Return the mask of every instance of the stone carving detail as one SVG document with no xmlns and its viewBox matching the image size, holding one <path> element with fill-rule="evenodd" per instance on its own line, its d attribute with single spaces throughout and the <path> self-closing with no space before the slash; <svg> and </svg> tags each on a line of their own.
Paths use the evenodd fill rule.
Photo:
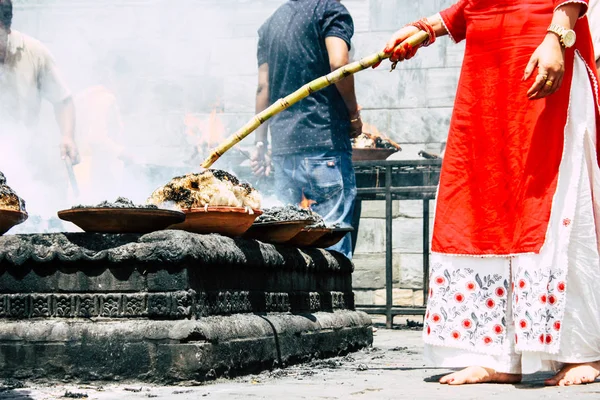
<svg viewBox="0 0 600 400">
<path fill-rule="evenodd" d="M 147 312 L 146 295 L 123 295 L 123 317 L 139 317 L 146 316 Z"/>
<path fill-rule="evenodd" d="M 159 319 L 173 319 L 198 318 L 214 315 L 255 312 L 312 312 L 337 309 L 354 309 L 354 296 L 352 292 L 267 292 L 231 291 L 197 292 L 189 290 L 173 292 L 88 294 L 89 293 L 53 294 L 36 293 L 32 294 L 0 294 L 0 318 L 14 318 L 18 319 L 51 317 L 66 318 L 72 317 L 85 318 L 97 317 L 112 318 L 118 317 L 131 318 L 149 317 Z"/>
<path fill-rule="evenodd" d="M 51 314 L 51 295 L 35 295 L 30 297 L 32 298 L 31 302 L 32 307 L 31 310 L 31 317 L 49 317 Z"/>
<path fill-rule="evenodd" d="M 177 292 L 173 294 L 174 309 L 175 317 L 180 318 L 187 318 L 191 317 L 194 306 L 196 291 L 190 290 L 186 292 Z"/>
<path fill-rule="evenodd" d="M 73 314 L 73 300 L 72 296 L 68 295 L 58 295 L 53 297 L 53 301 L 52 305 L 53 309 L 52 315 L 56 317 L 71 317 Z"/>
<path fill-rule="evenodd" d="M 266 312 L 288 312 L 291 308 L 290 303 L 289 294 L 284 292 L 267 292 L 265 294 Z"/>
<path fill-rule="evenodd" d="M 148 312 L 149 316 L 154 317 L 171 317 L 171 299 L 169 293 L 150 293 L 148 296 Z"/>
<path fill-rule="evenodd" d="M 229 314 L 249 312 L 253 311 L 252 305 L 250 299 L 250 291 L 220 291 L 216 292 L 208 292 L 208 301 L 210 314 Z"/>
<path fill-rule="evenodd" d="M 8 316 L 14 318 L 23 318 L 27 317 L 29 309 L 28 304 L 29 296 L 25 295 L 9 295 L 7 301 L 8 299 Z"/>
<path fill-rule="evenodd" d="M 86 318 L 98 316 L 97 300 L 96 296 L 90 295 L 76 295 L 76 316 Z"/>
<path fill-rule="evenodd" d="M 196 313 L 196 318 L 206 317 L 206 316 L 210 315 L 210 309 L 208 297 L 206 292 L 199 292 L 197 295 L 196 301 L 196 305 L 195 309 Z"/>
<path fill-rule="evenodd" d="M 7 296 L 0 296 L 0 318 L 3 318 L 7 316 Z"/>
<path fill-rule="evenodd" d="M 331 291 L 333 292 L 330 292 L 331 296 L 331 300 L 332 308 L 335 309 L 345 309 L 346 307 L 345 294 L 344 292 Z"/>
<path fill-rule="evenodd" d="M 121 295 L 105 295 L 100 297 L 101 303 L 100 310 L 100 316 L 105 317 L 117 317 L 120 315 L 120 311 Z"/>
<path fill-rule="evenodd" d="M 321 305 L 320 294 L 317 292 L 310 292 L 309 295 L 309 308 L 311 312 L 313 312 L 321 310 Z"/>
</svg>

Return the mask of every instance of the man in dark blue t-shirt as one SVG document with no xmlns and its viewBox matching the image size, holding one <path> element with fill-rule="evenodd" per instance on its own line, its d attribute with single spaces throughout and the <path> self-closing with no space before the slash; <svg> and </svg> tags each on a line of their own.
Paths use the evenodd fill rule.
<svg viewBox="0 0 600 400">
<path fill-rule="evenodd" d="M 354 89 L 354 78 L 350 76 L 334 85 L 317 92 L 273 117 L 269 122 L 272 141 L 272 153 L 277 193 L 285 203 L 299 204 L 303 196 L 311 201 L 313 210 L 322 215 L 328 224 L 338 224 L 343 227 L 350 226 L 356 194 L 356 184 L 351 159 L 352 151 L 350 139 L 359 135 L 363 131 Z M 346 8 L 337 0 L 290 0 L 277 9 L 258 31 L 259 39 L 257 55 L 259 68 L 259 81 L 256 100 L 256 113 L 261 112 L 276 101 L 295 91 L 304 84 L 348 63 L 351 41 L 354 31 L 352 18 Z M 267 148 L 267 124 L 256 132 L 256 150 L 253 156 L 253 171 L 258 175 L 271 173 L 265 159 Z M 349 234 L 333 248 L 351 258 L 351 240 Z"/>
</svg>

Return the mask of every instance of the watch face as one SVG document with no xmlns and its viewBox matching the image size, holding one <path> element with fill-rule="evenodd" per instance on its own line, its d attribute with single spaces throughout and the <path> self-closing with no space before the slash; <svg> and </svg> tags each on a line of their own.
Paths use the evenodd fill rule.
<svg viewBox="0 0 600 400">
<path fill-rule="evenodd" d="M 570 30 L 564 33 L 563 38 L 562 38 L 564 45 L 564 46 L 568 48 L 573 46 L 575 44 L 576 36 L 575 32 L 571 30 Z"/>
</svg>

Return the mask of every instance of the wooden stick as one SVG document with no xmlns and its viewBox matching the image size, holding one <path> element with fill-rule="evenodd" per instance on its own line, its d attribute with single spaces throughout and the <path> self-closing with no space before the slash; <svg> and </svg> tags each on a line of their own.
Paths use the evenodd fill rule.
<svg viewBox="0 0 600 400">
<path fill-rule="evenodd" d="M 370 67 L 390 57 L 391 53 L 387 54 L 382 51 L 366 57 L 357 62 L 351 63 L 334 71 L 326 75 L 316 79 L 306 84 L 299 89 L 284 98 L 280 99 L 263 111 L 253 117 L 250 121 L 211 152 L 201 165 L 204 168 L 208 168 L 214 164 L 223 154 L 246 137 L 255 130 L 262 124 L 272 117 L 313 93 L 331 85 L 347 77 Z M 408 42 L 413 48 L 424 42 L 428 38 L 428 34 L 424 31 L 420 31 L 396 47 L 397 48 Z"/>
</svg>

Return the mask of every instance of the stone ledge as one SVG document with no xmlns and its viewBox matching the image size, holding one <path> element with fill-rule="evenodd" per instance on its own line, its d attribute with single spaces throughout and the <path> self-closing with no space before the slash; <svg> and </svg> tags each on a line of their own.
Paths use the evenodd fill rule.
<svg viewBox="0 0 600 400">
<path fill-rule="evenodd" d="M 173 230 L 164 230 L 143 235 L 135 234 L 114 234 L 68 233 L 0 236 L 0 272 L 4 268 L 33 264 L 57 262 L 66 267 L 73 264 L 110 262 L 112 266 L 136 263 L 158 263 L 162 266 L 179 265 L 186 263 L 227 266 L 240 266 L 258 268 L 277 268 L 281 269 L 341 272 L 351 272 L 353 268 L 351 261 L 337 253 L 315 248 L 298 249 L 288 246 L 267 244 L 258 241 L 227 237 L 216 234 L 203 235 Z"/>
<path fill-rule="evenodd" d="M 230 376 L 293 363 L 352 351 L 372 344 L 371 320 L 365 313 L 345 310 L 328 313 L 299 314 L 279 313 L 256 315 L 236 315 L 181 321 L 135 321 L 119 320 L 96 322 L 84 320 L 48 320 L 3 322 L 0 326 L 0 377 L 21 379 L 116 380 L 136 379 L 151 382 L 165 383 L 184 380 L 203 381 L 225 375 Z"/>
</svg>

